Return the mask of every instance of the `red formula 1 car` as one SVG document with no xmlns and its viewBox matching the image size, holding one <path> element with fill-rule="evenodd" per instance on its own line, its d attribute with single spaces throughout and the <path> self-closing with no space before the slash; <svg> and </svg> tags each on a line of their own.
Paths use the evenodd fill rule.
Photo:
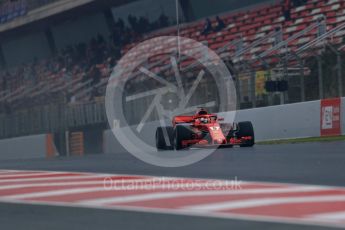
<svg viewBox="0 0 345 230">
<path fill-rule="evenodd" d="M 191 147 L 231 147 L 235 145 L 238 145 L 242 147 L 251 147 L 255 144 L 254 132 L 252 123 L 248 121 L 231 124 L 218 123 L 224 120 L 220 118 L 215 114 L 210 114 L 204 109 L 199 109 L 194 116 L 177 116 L 173 118 L 172 127 L 159 127 L 157 128 L 155 137 L 157 150 L 170 150 L 174 149 L 179 150 Z"/>
</svg>

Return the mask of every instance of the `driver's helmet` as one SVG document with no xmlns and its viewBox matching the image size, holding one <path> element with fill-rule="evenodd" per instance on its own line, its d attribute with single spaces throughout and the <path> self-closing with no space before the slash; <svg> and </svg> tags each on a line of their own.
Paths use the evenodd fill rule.
<svg viewBox="0 0 345 230">
<path fill-rule="evenodd" d="M 198 116 L 203 115 L 207 115 L 208 113 L 206 109 L 202 108 L 201 108 L 197 111 L 197 115 L 200 115 Z"/>
<path fill-rule="evenodd" d="M 200 118 L 201 123 L 208 123 L 208 118 L 202 118 L 204 117 Z"/>
</svg>

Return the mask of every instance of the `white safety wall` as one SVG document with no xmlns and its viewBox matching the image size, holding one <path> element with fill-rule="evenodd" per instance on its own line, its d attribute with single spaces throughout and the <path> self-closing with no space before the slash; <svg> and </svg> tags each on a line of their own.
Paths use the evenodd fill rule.
<svg viewBox="0 0 345 230">
<path fill-rule="evenodd" d="M 311 102 L 297 103 L 291 104 L 267 107 L 244 110 L 237 111 L 235 121 L 251 121 L 253 124 L 257 141 L 265 140 L 284 139 L 293 138 L 314 137 L 320 135 L 320 101 L 313 101 Z"/>
<path fill-rule="evenodd" d="M 46 134 L 36 135 L 6 139 L 0 140 L 0 160 L 9 159 L 21 159 L 40 158 L 44 158 L 46 155 Z"/>
<path fill-rule="evenodd" d="M 123 147 L 117 140 L 111 131 L 112 130 L 105 130 L 103 134 L 103 153 L 107 153 L 105 154 L 112 153 L 122 153 L 127 151 L 123 148 Z"/>
<path fill-rule="evenodd" d="M 252 121 L 255 130 L 256 140 L 259 141 L 280 139 L 293 138 L 312 137 L 320 135 L 320 101 L 308 102 L 252 109 L 237 111 L 235 121 Z M 8 139 L 0 140 L 0 160 L 9 159 L 42 158 L 46 156 L 46 134 L 42 135 L 37 135 Z M 126 151 L 115 138 L 110 129 L 103 132 L 103 147 L 104 153 L 122 153 Z M 155 123 L 144 128 L 141 138 L 153 145 L 156 125 Z M 345 134 L 345 98 L 342 98 L 342 104 L 341 108 L 342 118 L 342 133 Z M 227 113 L 228 114 L 218 114 L 227 118 L 235 114 Z"/>
<path fill-rule="evenodd" d="M 342 97 L 341 100 L 341 116 L 340 120 L 341 124 L 341 131 L 343 134 L 344 136 L 345 134 L 345 97 Z"/>
<path fill-rule="evenodd" d="M 253 123 L 256 139 L 257 141 L 261 141 L 281 139 L 299 138 L 320 136 L 320 101 L 307 102 L 290 104 L 252 109 L 237 111 L 235 115 L 235 122 L 246 121 L 250 121 Z M 104 133 L 104 153 L 117 153 L 124 152 L 123 148 L 115 138 L 110 130 L 106 130 Z M 141 136 L 144 140 L 153 145 L 156 125 L 154 124 L 148 126 Z M 229 118 L 234 116 L 234 112 L 218 114 L 220 117 L 224 117 L 226 122 Z M 342 112 L 343 120 L 344 122 L 345 106 L 345 98 L 342 99 Z M 345 129 L 343 122 L 343 134 Z"/>
</svg>

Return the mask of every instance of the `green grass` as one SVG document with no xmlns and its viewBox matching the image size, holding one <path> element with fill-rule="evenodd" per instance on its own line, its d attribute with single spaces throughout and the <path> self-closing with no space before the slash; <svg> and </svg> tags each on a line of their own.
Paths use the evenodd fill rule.
<svg viewBox="0 0 345 230">
<path fill-rule="evenodd" d="M 328 137 L 313 137 L 303 138 L 289 139 L 275 140 L 269 141 L 265 141 L 257 142 L 256 144 L 262 145 L 277 144 L 293 144 L 298 143 L 317 142 L 324 142 L 341 141 L 345 141 L 345 136 L 332 136 Z"/>
</svg>

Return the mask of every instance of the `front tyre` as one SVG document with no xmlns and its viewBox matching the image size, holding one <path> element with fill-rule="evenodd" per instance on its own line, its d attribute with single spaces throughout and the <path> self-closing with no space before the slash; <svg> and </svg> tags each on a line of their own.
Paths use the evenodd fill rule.
<svg viewBox="0 0 345 230">
<path fill-rule="evenodd" d="M 157 127 L 155 137 L 156 147 L 158 151 L 163 150 L 173 150 L 174 146 L 173 145 L 174 140 L 173 139 L 174 135 L 174 131 L 173 127 Z"/>
<path fill-rule="evenodd" d="M 237 134 L 238 138 L 245 137 L 251 137 L 251 139 L 250 140 L 246 140 L 245 143 L 241 144 L 240 147 L 252 147 L 255 143 L 255 139 L 253 126 L 251 122 L 250 121 L 246 121 L 244 122 L 239 122 L 238 124 L 238 128 L 239 130 Z"/>
</svg>

